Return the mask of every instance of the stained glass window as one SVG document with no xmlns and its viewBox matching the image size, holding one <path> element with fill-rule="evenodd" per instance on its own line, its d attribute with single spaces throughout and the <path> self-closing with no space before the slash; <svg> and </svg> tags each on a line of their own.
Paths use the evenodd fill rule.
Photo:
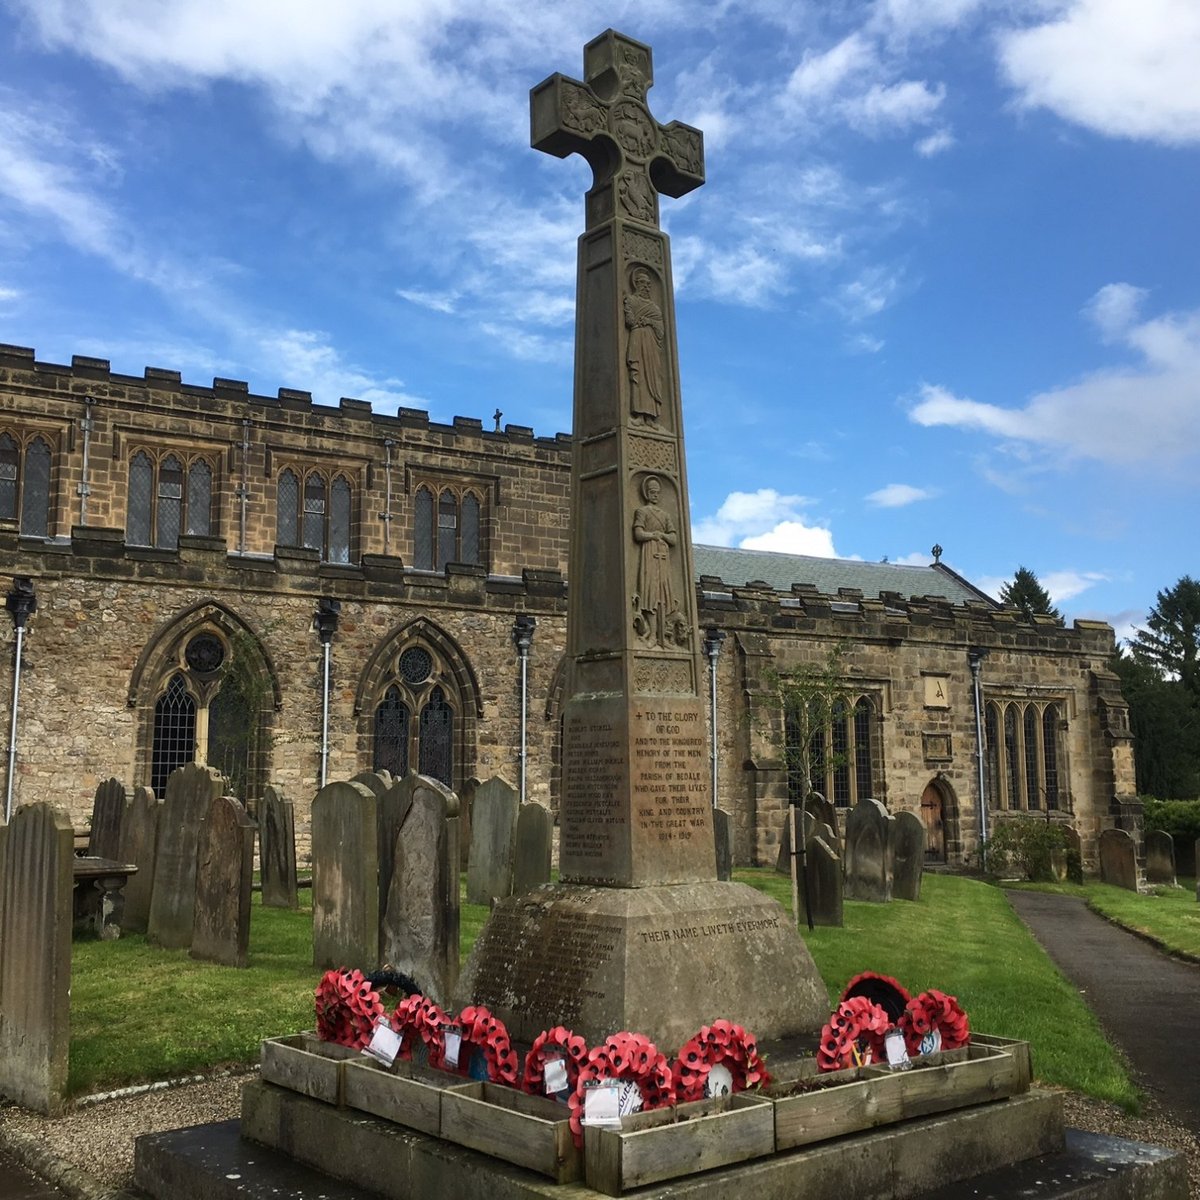
<svg viewBox="0 0 1200 1200">
<path fill-rule="evenodd" d="M 171 679 L 164 693 L 155 705 L 151 779 L 151 786 L 157 797 L 165 793 L 167 779 L 174 770 L 193 761 L 195 756 L 196 712 L 195 701 L 188 692 L 183 674 L 176 674 Z"/>
</svg>

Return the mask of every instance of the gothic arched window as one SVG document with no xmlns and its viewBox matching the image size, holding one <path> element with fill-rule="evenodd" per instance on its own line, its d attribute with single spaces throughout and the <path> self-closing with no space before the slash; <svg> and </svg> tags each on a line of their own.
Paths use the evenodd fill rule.
<svg viewBox="0 0 1200 1200">
<path fill-rule="evenodd" d="M 987 797 L 990 807 L 1029 811 L 1054 810 L 1061 808 L 1060 780 L 1061 770 L 1060 727 L 1061 701 L 1012 700 L 988 701 L 985 722 L 985 761 Z"/>
<path fill-rule="evenodd" d="M 0 434 L 0 519 L 19 520 L 19 533 L 33 537 L 49 538 L 50 494 L 52 454 L 49 442 L 42 435 L 33 435 L 23 441 L 15 435 L 5 432 Z"/>
<path fill-rule="evenodd" d="M 373 733 L 373 770 L 389 770 L 394 775 L 403 775 L 415 763 L 419 772 L 455 788 L 456 742 L 458 731 L 458 704 L 452 677 L 440 655 L 422 643 L 412 643 L 402 649 L 393 660 L 387 685 L 376 708 Z"/>
<path fill-rule="evenodd" d="M 806 768 L 811 787 L 839 806 L 850 806 L 873 795 L 879 749 L 872 729 L 876 702 L 868 695 L 836 697 L 828 711 L 819 700 L 811 700 L 805 709 L 791 705 L 785 712 L 785 738 L 787 751 L 789 799 L 799 800 Z M 803 761 L 806 746 L 807 764 Z"/>
</svg>

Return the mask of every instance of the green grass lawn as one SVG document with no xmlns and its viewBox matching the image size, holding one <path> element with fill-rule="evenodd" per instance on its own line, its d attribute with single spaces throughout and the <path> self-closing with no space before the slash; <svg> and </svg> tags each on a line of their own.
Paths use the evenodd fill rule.
<svg viewBox="0 0 1200 1200">
<path fill-rule="evenodd" d="M 102 1090 L 141 1080 L 170 1077 L 256 1060 L 261 1039 L 313 1027 L 313 990 L 320 974 L 311 967 L 311 893 L 303 891 L 301 912 L 263 908 L 254 896 L 249 968 L 241 971 L 193 961 L 185 952 L 151 948 L 143 937 L 127 935 L 115 942 L 77 942 L 73 957 L 70 1087 L 73 1093 Z M 978 1031 L 1029 1040 L 1034 1046 L 1034 1067 L 1039 1079 L 1132 1107 L 1137 1096 L 1119 1061 L 1075 991 L 1058 974 L 995 887 L 955 877 L 926 876 L 921 902 L 884 905 L 846 902 L 844 927 L 803 933 L 832 999 L 857 972 L 871 970 L 894 976 L 913 993 L 932 986 L 957 996 Z M 736 876 L 790 906 L 789 882 L 769 869 L 739 871 Z M 465 958 L 488 914 L 485 906 L 462 904 L 462 947 Z"/>
<path fill-rule="evenodd" d="M 1088 882 L 1081 886 L 1072 884 L 1018 884 L 1021 888 L 1080 896 L 1095 911 L 1121 925 L 1148 937 L 1169 951 L 1200 959 L 1200 905 L 1196 898 L 1196 879 L 1181 878 L 1179 887 L 1156 887 L 1148 894 L 1140 894 L 1098 882 Z"/>
</svg>

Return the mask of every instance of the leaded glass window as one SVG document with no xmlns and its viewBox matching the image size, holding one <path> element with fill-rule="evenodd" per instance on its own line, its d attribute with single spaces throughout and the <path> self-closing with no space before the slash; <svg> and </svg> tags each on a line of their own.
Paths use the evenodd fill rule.
<svg viewBox="0 0 1200 1200">
<path fill-rule="evenodd" d="M 155 707 L 151 778 L 151 786 L 156 795 L 163 796 L 168 777 L 176 769 L 195 760 L 196 706 L 193 697 L 189 694 L 184 676 L 177 673 L 171 679 Z"/>
<path fill-rule="evenodd" d="M 438 509 L 438 565 L 443 568 L 446 563 L 457 560 L 458 511 L 456 498 L 452 492 L 444 491 L 439 498 Z"/>
<path fill-rule="evenodd" d="M 187 486 L 187 531 L 188 535 L 206 536 L 211 532 L 212 468 L 203 460 L 198 460 L 192 464 L 188 473 Z"/>
<path fill-rule="evenodd" d="M 25 453 L 24 476 L 22 487 L 21 521 L 20 528 L 22 533 L 34 537 L 49 537 L 50 478 L 51 474 L 51 452 L 49 444 L 42 437 L 37 437 L 28 445 Z"/>
<path fill-rule="evenodd" d="M 414 542 L 414 568 L 421 570 L 434 570 L 433 496 L 429 489 L 422 487 L 417 490 L 414 507 L 415 517 Z"/>
<path fill-rule="evenodd" d="M 994 703 L 989 703 L 986 710 L 985 734 L 986 746 L 986 762 L 987 766 L 986 777 L 989 806 L 994 809 L 1000 808 L 1002 797 L 1000 784 L 1001 780 L 997 707 Z"/>
<path fill-rule="evenodd" d="M 850 784 L 850 765 L 848 755 L 850 741 L 847 716 L 847 708 L 844 700 L 839 699 L 834 703 L 831 713 L 830 737 L 832 750 L 833 778 L 832 798 L 835 804 L 844 806 L 852 803 Z"/>
<path fill-rule="evenodd" d="M 130 463 L 126 521 L 126 541 L 132 545 L 148 546 L 152 544 L 152 518 L 154 498 L 154 468 L 149 456 L 143 451 L 137 451 Z"/>
<path fill-rule="evenodd" d="M 872 751 L 871 720 L 873 712 L 870 700 L 864 697 L 859 699 L 854 712 L 855 781 L 858 799 L 869 798 L 873 795 L 872 770 Z"/>
<path fill-rule="evenodd" d="M 460 554 L 462 562 L 477 565 L 481 563 L 480 544 L 480 505 L 478 499 L 474 493 L 469 492 L 464 495 L 462 505 L 461 547 Z"/>
<path fill-rule="evenodd" d="M 1021 807 L 1020 781 L 1021 777 L 1021 759 L 1018 741 L 1018 726 L 1016 708 L 1010 704 L 1004 711 L 1004 736 L 1007 773 L 1007 807 L 1017 809 Z"/>
<path fill-rule="evenodd" d="M 411 712 L 401 695 L 399 688 L 393 685 L 386 691 L 383 702 L 376 709 L 373 762 L 373 771 L 387 770 L 395 777 L 403 777 L 408 772 Z"/>
<path fill-rule="evenodd" d="M 319 474 L 313 473 L 306 479 L 304 491 L 303 532 L 303 546 L 312 549 L 323 550 L 324 542 L 326 507 L 326 489 L 325 480 Z"/>
<path fill-rule="evenodd" d="M 435 687 L 421 713 L 420 724 L 419 772 L 438 780 L 448 786 L 453 786 L 452 776 L 453 768 L 453 713 L 441 688 Z"/>
<path fill-rule="evenodd" d="M 413 768 L 452 787 L 456 786 L 454 774 L 458 760 L 456 739 L 462 736 L 454 678 L 439 653 L 419 643 L 406 645 L 392 661 L 390 676 L 374 711 L 374 721 L 371 733 L 373 769 L 388 769 L 394 775 L 401 776 Z"/>
<path fill-rule="evenodd" d="M 331 494 L 328 561 L 336 563 L 349 563 L 350 559 L 351 489 L 347 480 L 339 475 L 333 482 Z"/>
<path fill-rule="evenodd" d="M 1043 714 L 1043 752 L 1046 804 L 1048 811 L 1059 808 L 1058 757 L 1058 710 L 1056 704 L 1049 704 Z"/>
<path fill-rule="evenodd" d="M 1025 764 L 1025 789 L 1028 809 L 1032 810 L 1041 809 L 1038 763 L 1039 735 L 1039 724 L 1038 713 L 1034 706 L 1030 705 L 1026 708 L 1023 719 L 1023 733 Z"/>
<path fill-rule="evenodd" d="M 797 704 L 784 712 L 784 723 L 789 800 L 798 800 L 805 785 L 805 767 L 808 774 L 807 786 L 842 806 L 852 805 L 874 793 L 877 747 L 871 729 L 875 708 L 870 696 L 837 697 L 829 707 L 819 699 L 809 700 L 806 712 Z M 807 747 L 807 764 L 803 760 L 802 747 Z"/>
<path fill-rule="evenodd" d="M 181 463 L 172 455 L 164 459 L 159 466 L 156 531 L 156 545 L 163 548 L 173 548 L 177 546 L 181 527 L 184 473 Z"/>
<path fill-rule="evenodd" d="M 296 475 L 288 468 L 280 473 L 277 483 L 277 543 L 284 546 L 295 546 L 299 544 L 298 527 L 299 483 Z"/>
<path fill-rule="evenodd" d="M 1061 703 L 1014 699 L 1002 702 L 989 702 L 986 711 L 986 786 L 989 806 L 1029 811 L 1060 808 L 1061 748 L 1059 738 Z"/>
<path fill-rule="evenodd" d="M 20 455 L 18 444 L 8 433 L 0 434 L 0 519 L 15 519 L 17 514 L 18 478 L 19 473 Z"/>
</svg>

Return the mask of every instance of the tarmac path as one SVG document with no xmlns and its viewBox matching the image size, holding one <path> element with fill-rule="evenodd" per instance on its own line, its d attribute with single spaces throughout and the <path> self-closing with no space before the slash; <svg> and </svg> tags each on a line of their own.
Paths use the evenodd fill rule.
<svg viewBox="0 0 1200 1200">
<path fill-rule="evenodd" d="M 1194 1130 L 1200 1130 L 1200 965 L 1177 960 L 1090 911 L 1081 898 L 1028 891 L 1007 891 L 1009 902 L 1066 977 L 1075 985 L 1113 1043 L 1126 1054 L 1138 1085 L 1181 1123 Z"/>
</svg>

